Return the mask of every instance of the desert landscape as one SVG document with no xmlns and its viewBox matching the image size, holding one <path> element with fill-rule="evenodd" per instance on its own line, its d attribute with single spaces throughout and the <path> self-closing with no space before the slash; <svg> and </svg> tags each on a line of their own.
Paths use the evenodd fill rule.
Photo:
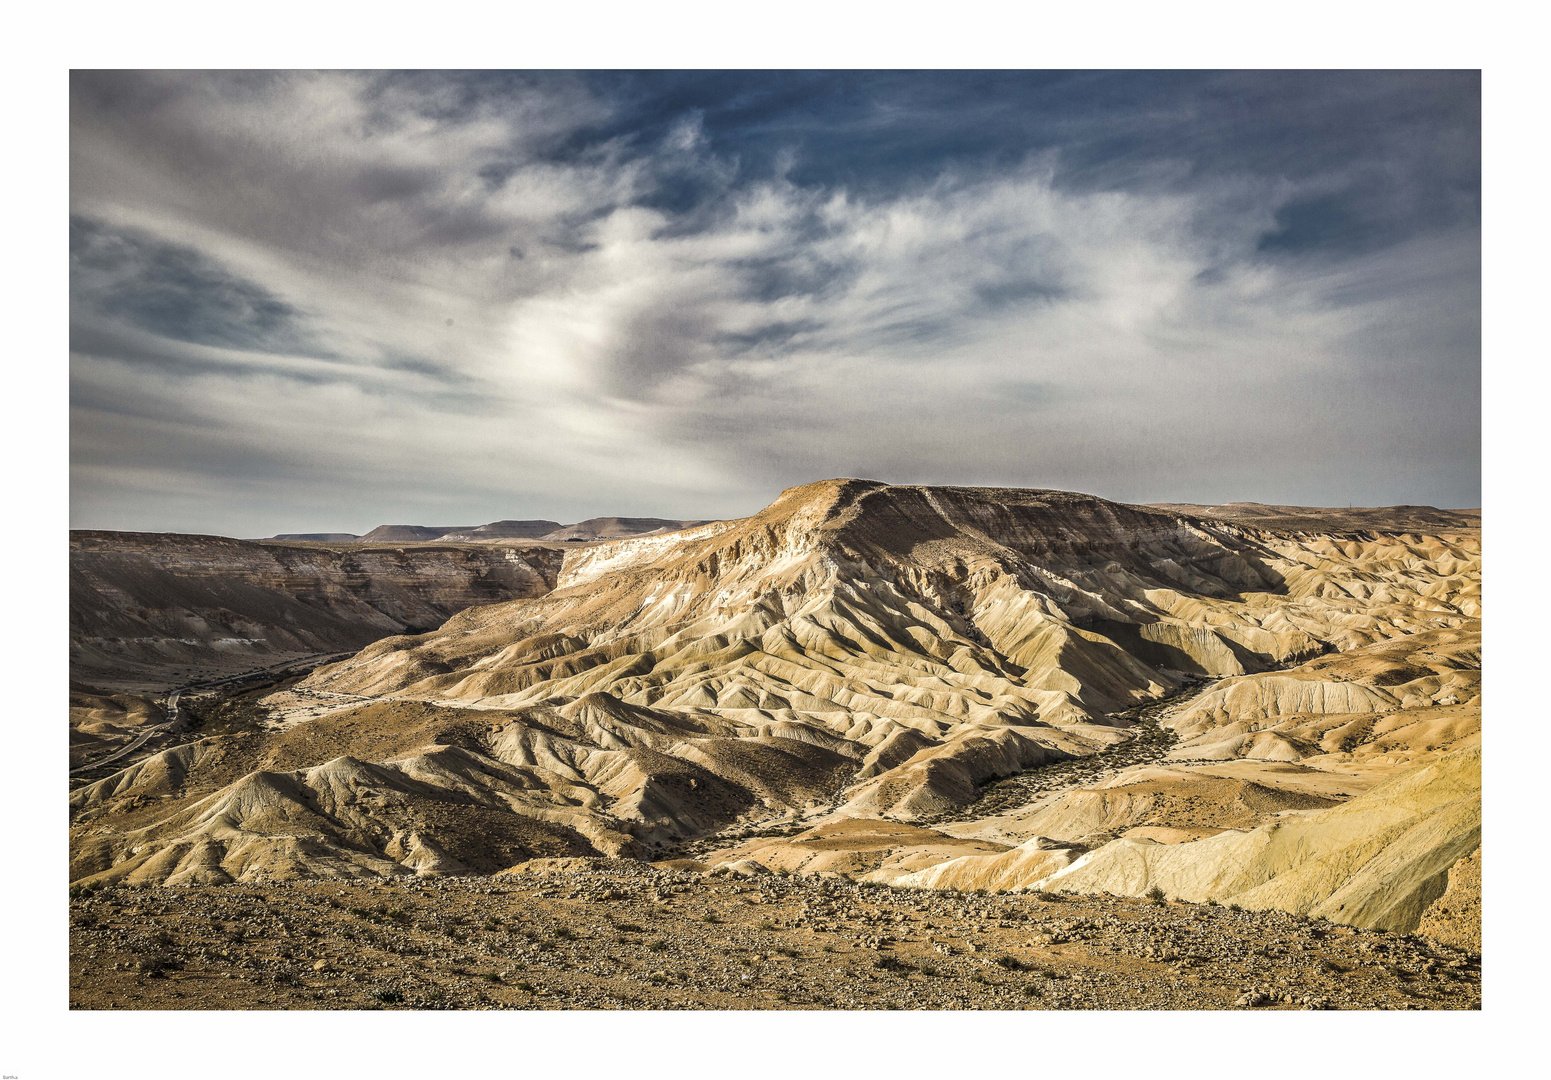
<svg viewBox="0 0 1551 1080">
<path fill-rule="evenodd" d="M 1484 919 L 1482 68 L 1402 48 L 1367 70 L 1355 12 L 1250 29 L 1251 15 L 1050 11 L 936 21 L 837 6 L 816 17 L 568 9 L 467 19 L 347 20 L 353 57 L 383 21 L 426 41 L 446 32 L 499 51 L 498 67 L 311 69 L 319 21 L 248 19 L 239 43 L 281 26 L 300 66 L 265 68 L 265 52 L 224 65 L 73 67 L 69 73 L 68 665 L 65 791 L 17 799 L 13 830 L 62 862 L 65 918 L 12 921 L 58 991 L 19 980 L 12 993 L 55 1003 L 83 1038 L 45 1036 L 2 1079 L 92 1068 L 269 1072 L 563 1070 L 909 1071 L 1396 1072 L 1487 1067 L 1483 964 L 1491 935 L 1494 1003 L 1532 1003 L 1510 976 L 1534 930 L 1495 936 L 1534 897 L 1532 860 L 1493 840 L 1493 917 Z M 1108 49 L 1128 33 L 1147 37 L 1138 68 L 1003 68 L 939 51 L 959 33 L 1004 48 Z M 1535 544 L 1533 476 L 1490 492 L 1493 535 Z M 1511 744 L 1526 779 L 1492 780 L 1494 820 L 1532 827 L 1534 737 Z M 1537 633 L 1493 636 L 1494 673 L 1532 682 Z M 377 1012 L 545 1011 L 544 1019 L 441 1017 L 405 1032 Z M 46 644 L 57 599 L 15 605 L 14 625 Z M 735 43 L 788 36 L 804 47 L 734 65 Z M 1275 60 L 1263 70 L 1211 45 L 1216 31 Z M 1303 32 L 1336 43 L 1331 65 L 1304 58 Z M 1494 707 L 1533 717 L 1533 701 L 1493 687 Z M 75 1046 L 121 1048 L 134 1065 L 88 1060 Z M 1418 30 L 1385 17 L 1373 32 L 1388 44 Z M 1517 417 L 1486 434 L 1533 438 L 1535 422 Z M 571 59 L 524 67 L 530 41 Z M 930 40 L 920 55 L 889 44 L 895 31 Z M 631 38 L 617 67 L 595 39 Z M 58 797 L 62 827 L 29 826 Z"/>
<path fill-rule="evenodd" d="M 72 685 L 72 1001 L 79 1007 L 1473 1008 L 1480 1005 L 1481 619 L 1479 514 L 1399 508 L 1356 511 L 1129 506 L 1071 492 L 903 486 L 839 479 L 790 489 L 753 517 L 613 536 L 248 542 L 100 534 L 73 537 L 73 656 L 95 684 Z M 240 672 L 230 639 L 253 642 Z M 157 735 L 110 759 L 141 728 Z"/>
</svg>

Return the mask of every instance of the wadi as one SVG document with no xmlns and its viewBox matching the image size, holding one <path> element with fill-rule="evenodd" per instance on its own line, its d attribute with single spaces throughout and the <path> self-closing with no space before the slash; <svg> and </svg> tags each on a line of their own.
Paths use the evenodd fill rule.
<svg viewBox="0 0 1551 1080">
<path fill-rule="evenodd" d="M 1141 506 L 1065 491 L 899 485 L 843 478 L 790 488 L 750 518 L 703 522 L 623 518 L 421 526 L 243 541 L 169 534 L 71 534 L 71 1001 L 75 1007 L 256 1008 L 1479 1008 L 1481 931 L 1481 550 L 1479 513 L 1419 507 Z"/>
</svg>

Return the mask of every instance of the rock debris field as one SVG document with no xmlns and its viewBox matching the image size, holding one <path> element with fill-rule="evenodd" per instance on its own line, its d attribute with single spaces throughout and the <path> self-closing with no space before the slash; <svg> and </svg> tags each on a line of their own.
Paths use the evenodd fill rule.
<svg viewBox="0 0 1551 1080">
<path fill-rule="evenodd" d="M 220 886 L 75 888 L 70 899 L 71 1008 L 115 1009 L 1480 1009 L 1480 957 L 1416 936 L 1364 930 L 1277 912 L 1158 900 L 1016 893 L 992 895 L 940 893 L 852 883 L 838 878 L 709 876 L 599 859 L 590 867 L 544 873 L 394 882 L 308 880 Z"/>
</svg>

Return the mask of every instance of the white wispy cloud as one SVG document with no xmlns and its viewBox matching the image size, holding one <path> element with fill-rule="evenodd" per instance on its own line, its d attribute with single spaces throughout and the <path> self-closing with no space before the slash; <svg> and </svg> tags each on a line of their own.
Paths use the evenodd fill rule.
<svg viewBox="0 0 1551 1080">
<path fill-rule="evenodd" d="M 1222 172 L 1187 183 L 1082 187 L 1063 182 L 1059 152 L 974 168 L 949 162 L 893 189 L 795 182 L 791 153 L 776 171 L 754 176 L 689 110 L 658 133 L 580 139 L 616 107 L 577 80 L 555 77 L 481 96 L 452 81 L 327 74 L 83 78 L 73 91 L 72 199 L 82 238 L 74 275 L 73 506 L 78 525 L 265 531 L 367 527 L 387 518 L 553 516 L 635 511 L 687 516 L 751 512 L 783 485 L 832 475 L 1073 487 L 1121 498 L 1400 501 L 1396 462 L 1440 491 L 1469 490 L 1477 394 L 1479 233 L 1462 227 L 1342 258 L 1269 258 L 1260 245 L 1303 181 Z"/>
</svg>

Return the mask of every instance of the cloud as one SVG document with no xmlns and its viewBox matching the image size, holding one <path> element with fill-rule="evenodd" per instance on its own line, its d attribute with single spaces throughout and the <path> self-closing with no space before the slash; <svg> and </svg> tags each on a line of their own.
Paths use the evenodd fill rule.
<svg viewBox="0 0 1551 1080">
<path fill-rule="evenodd" d="M 195 249 L 162 242 L 132 231 L 115 231 L 84 217 L 72 216 L 70 224 L 70 277 L 72 306 L 110 316 L 174 341 L 276 351 L 314 351 L 297 310 L 261 286 L 235 276 Z"/>
<path fill-rule="evenodd" d="M 1469 503 L 1479 498 L 1479 83 L 1451 73 L 1282 73 L 1225 75 L 604 73 L 599 75 L 111 72 L 72 75 L 72 512 L 77 525 L 257 532 L 367 528 L 386 519 L 746 514 L 786 485 L 828 476 L 1067 487 L 1128 499 Z"/>
</svg>

